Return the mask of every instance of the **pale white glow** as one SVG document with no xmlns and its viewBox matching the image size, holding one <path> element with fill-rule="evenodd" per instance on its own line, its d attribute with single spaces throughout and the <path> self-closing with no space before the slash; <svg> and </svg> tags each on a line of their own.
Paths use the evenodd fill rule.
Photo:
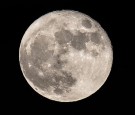
<svg viewBox="0 0 135 115">
<path fill-rule="evenodd" d="M 22 39 L 20 46 L 19 58 L 22 71 L 24 76 L 26 80 L 29 84 L 36 92 L 45 97 L 52 100 L 63 102 L 71 102 L 80 100 L 88 97 L 96 92 L 104 84 L 108 77 L 111 70 L 113 59 L 113 53 L 111 43 L 107 34 L 100 25 L 99 23 L 90 17 L 82 13 L 75 11 L 65 10 L 60 11 L 56 11 L 46 14 L 42 16 L 30 25 L 30 26 L 25 33 Z M 71 73 L 73 78 L 78 81 L 72 86 L 68 88 L 67 87 L 68 91 L 64 90 L 63 94 L 56 94 L 55 91 L 56 87 L 51 86 L 47 89 L 38 87 L 30 78 L 33 77 L 33 79 L 37 79 L 35 76 L 28 76 L 24 73 L 24 70 L 32 75 L 37 72 L 37 77 L 41 78 L 40 82 L 44 81 L 49 74 L 52 78 L 53 75 L 63 75 L 58 70 L 66 71 Z M 45 47 L 49 47 L 48 50 L 42 48 L 42 52 L 45 52 L 43 57 L 38 57 L 39 59 L 46 60 L 45 55 L 50 54 L 51 57 L 47 57 L 47 61 L 42 62 L 41 64 L 39 60 L 34 63 L 28 62 L 28 68 L 35 67 L 35 71 L 31 69 L 26 68 L 24 62 L 21 62 L 24 54 L 23 54 L 22 50 L 26 49 L 27 55 L 30 57 L 31 61 L 34 57 L 31 56 L 31 44 L 35 42 L 35 37 L 41 34 L 45 36 L 45 40 L 48 44 L 48 46 L 45 43 Z M 79 32 L 85 34 L 89 40 L 85 42 L 86 49 L 84 48 L 80 49 L 80 50 L 73 47 L 71 41 L 63 45 L 59 44 L 56 38 L 55 33 L 63 29 L 63 28 L 71 32 L 73 36 L 77 36 Z M 62 48 L 67 51 L 67 52 L 58 58 L 64 63 L 61 68 L 58 66 L 59 69 L 54 69 L 54 65 L 56 62 L 55 58 L 60 52 Z M 99 44 L 92 41 L 91 33 L 95 33 L 93 32 L 98 32 L 101 36 Z M 86 19 L 90 21 L 92 25 L 91 29 L 82 25 L 82 20 Z M 33 56 L 37 56 L 41 54 L 37 51 Z M 58 87 L 62 89 L 62 83 L 61 80 Z M 40 68 L 36 67 L 36 62 L 40 64 Z M 54 83 L 58 79 L 52 79 Z M 47 84 L 42 84 L 41 87 L 42 87 Z M 27 58 L 24 60 L 29 61 L 29 59 Z M 54 52 L 51 54 L 49 53 L 52 51 Z M 67 37 L 64 34 L 63 37 Z M 72 38 L 76 40 L 76 37 Z"/>
</svg>

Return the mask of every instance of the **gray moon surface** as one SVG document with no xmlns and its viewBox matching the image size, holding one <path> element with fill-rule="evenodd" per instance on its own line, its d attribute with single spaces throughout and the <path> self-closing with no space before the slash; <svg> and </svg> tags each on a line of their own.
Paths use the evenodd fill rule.
<svg viewBox="0 0 135 115">
<path fill-rule="evenodd" d="M 81 100 L 86 98 L 90 96 L 100 89 L 107 79 L 110 73 L 112 65 L 113 59 L 113 52 L 111 42 L 107 34 L 100 24 L 89 16 L 83 13 L 77 11 L 67 10 L 62 10 L 58 11 L 54 11 L 46 14 L 42 16 L 33 22 L 28 28 L 24 34 L 22 38 L 19 50 L 19 60 L 21 69 L 25 79 L 28 83 L 36 92 L 45 97 L 51 100 L 62 102 L 72 102 Z"/>
</svg>

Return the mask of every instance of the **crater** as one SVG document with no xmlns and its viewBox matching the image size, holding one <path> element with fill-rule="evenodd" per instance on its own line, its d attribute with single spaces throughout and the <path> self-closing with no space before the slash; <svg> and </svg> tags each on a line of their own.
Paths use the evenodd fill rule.
<svg viewBox="0 0 135 115">
<path fill-rule="evenodd" d="M 59 95 L 64 93 L 65 92 L 61 89 L 57 87 L 57 88 L 54 89 L 54 93 L 58 94 Z"/>
<path fill-rule="evenodd" d="M 91 51 L 91 55 L 94 57 L 98 56 L 99 53 L 94 49 Z"/>
<path fill-rule="evenodd" d="M 91 28 L 92 26 L 92 24 L 90 20 L 86 19 L 82 20 L 82 24 L 81 22 L 82 26 L 84 26 L 86 28 Z"/>
</svg>

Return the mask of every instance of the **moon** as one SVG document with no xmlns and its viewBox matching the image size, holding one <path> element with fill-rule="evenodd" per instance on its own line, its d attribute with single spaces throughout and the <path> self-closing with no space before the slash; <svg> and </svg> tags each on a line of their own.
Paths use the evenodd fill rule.
<svg viewBox="0 0 135 115">
<path fill-rule="evenodd" d="M 65 102 L 72 102 L 81 100 L 86 98 L 90 96 L 100 89 L 107 79 L 110 73 L 112 65 L 113 59 L 113 54 L 111 42 L 107 34 L 100 24 L 89 16 L 83 13 L 77 11 L 67 10 L 62 10 L 58 11 L 54 11 L 46 14 L 42 16 L 33 22 L 28 28 L 24 34 L 22 38 L 19 50 L 19 60 L 21 69 L 25 79 L 32 88 L 39 94 L 49 99 L 54 101 Z"/>
</svg>

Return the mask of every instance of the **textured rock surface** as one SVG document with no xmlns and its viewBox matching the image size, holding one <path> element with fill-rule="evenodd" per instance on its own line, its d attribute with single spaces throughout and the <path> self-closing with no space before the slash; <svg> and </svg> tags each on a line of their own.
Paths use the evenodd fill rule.
<svg viewBox="0 0 135 115">
<path fill-rule="evenodd" d="M 65 91 L 69 91 L 70 87 L 72 87 L 73 84 L 75 84 L 76 80 L 77 79 L 73 78 L 71 73 L 62 70 L 62 66 L 68 62 L 66 60 L 62 60 L 60 59 L 61 55 L 64 55 L 67 51 L 67 49 L 63 49 L 63 47 L 60 48 L 57 55 L 53 56 L 54 51 L 52 50 L 48 50 L 48 44 L 46 40 L 46 37 L 42 35 L 39 35 L 31 45 L 31 55 L 27 55 L 26 51 L 25 53 L 24 51 L 20 59 L 20 61 L 25 69 L 25 73 L 27 77 L 34 85 L 43 90 L 47 89 L 51 87 L 55 88 L 54 89 L 54 93 L 59 94 L 61 94 L 65 92 Z M 55 70 L 52 72 L 48 72 L 46 71 L 48 70 L 43 70 L 42 66 L 41 68 L 42 63 L 43 63 L 47 62 L 51 57 L 54 62 L 53 64 L 49 69 Z M 40 70 L 43 72 L 42 77 L 40 77 L 39 72 Z M 58 33 L 59 38 L 58 39 L 63 39 L 63 37 L 61 35 L 59 36 L 60 33 Z M 66 31 L 66 35 L 65 40 L 69 39 L 67 37 L 68 35 Z M 61 46 L 64 42 L 61 42 L 58 40 L 58 43 L 62 43 Z M 31 67 L 28 66 L 28 63 L 31 63 Z M 67 41 L 65 42 L 66 44 L 67 42 Z M 48 73 L 47 75 L 46 72 Z"/>
</svg>

